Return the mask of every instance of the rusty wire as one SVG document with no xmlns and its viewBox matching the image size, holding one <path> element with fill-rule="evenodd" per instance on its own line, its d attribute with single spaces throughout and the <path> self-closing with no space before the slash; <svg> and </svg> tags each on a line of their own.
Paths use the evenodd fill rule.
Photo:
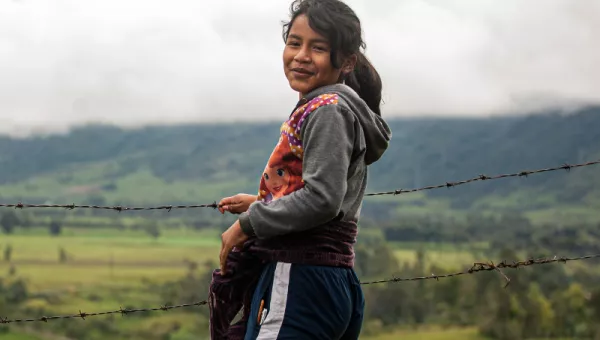
<svg viewBox="0 0 600 340">
<path fill-rule="evenodd" d="M 534 170 L 528 170 L 517 172 L 510 174 L 505 174 L 493 176 L 487 176 L 482 174 L 476 177 L 470 179 L 454 182 L 447 182 L 443 184 L 413 189 L 398 189 L 393 191 L 373 193 L 369 193 L 364 196 L 395 195 L 442 188 L 449 188 L 469 183 L 480 181 L 493 180 L 514 177 L 526 177 L 530 175 L 561 170 L 571 171 L 571 169 L 600 164 L 600 160 L 583 163 L 577 164 L 564 164 L 561 166 L 550 168 Z"/>
<path fill-rule="evenodd" d="M 64 208 L 70 210 L 77 208 L 99 209 L 106 210 L 114 210 L 119 212 L 124 211 L 132 211 L 155 210 L 166 210 L 170 212 L 173 209 L 203 208 L 212 208 L 216 209 L 219 205 L 215 202 L 210 204 L 192 205 L 168 205 L 152 207 L 136 207 L 114 206 L 83 205 L 69 204 L 62 205 L 58 204 L 25 204 L 20 202 L 16 204 L 0 204 L 0 207 L 14 207 L 15 209 L 32 208 Z"/>
<path fill-rule="evenodd" d="M 369 193 L 364 196 L 396 195 L 434 189 L 449 188 L 478 181 L 493 180 L 514 177 L 526 177 L 530 175 L 548 172 L 563 170 L 570 171 L 571 169 L 600 164 L 600 160 L 577 164 L 565 164 L 557 167 L 534 170 L 526 170 L 517 172 L 510 174 L 504 174 L 493 176 L 480 175 L 470 179 L 453 182 L 447 182 L 443 184 L 412 189 L 398 189 L 393 191 L 383 192 Z M 219 207 L 216 201 L 210 204 L 190 205 L 167 205 L 152 207 L 136 207 L 114 206 L 83 205 L 69 204 L 25 204 L 20 202 L 15 204 L 0 204 L 1 207 L 20 209 L 27 208 L 63 208 L 71 210 L 77 208 L 83 208 L 122 211 L 166 210 L 170 212 L 173 209 L 204 208 L 211 208 L 215 209 Z"/>
<path fill-rule="evenodd" d="M 129 309 L 125 309 L 121 308 L 118 310 L 102 312 L 87 313 L 80 311 L 76 314 L 56 316 L 52 316 L 48 317 L 44 316 L 38 318 L 18 319 L 14 319 L 0 318 L 0 324 L 19 323 L 35 322 L 39 321 L 43 322 L 47 322 L 51 320 L 80 318 L 84 320 L 86 317 L 106 315 L 117 314 L 124 316 L 128 314 L 139 312 L 166 311 L 179 308 L 205 305 L 209 302 L 205 301 L 200 301 L 200 302 L 169 306 L 167 305 L 155 308 Z"/>
<path fill-rule="evenodd" d="M 480 262 L 476 262 L 467 270 L 459 272 L 437 275 L 432 273 L 430 276 L 426 276 L 407 278 L 403 278 L 393 277 L 395 278 L 366 282 L 362 282 L 361 285 L 369 285 L 381 283 L 415 281 L 433 279 L 438 280 L 441 278 L 447 278 L 460 276 L 485 271 L 498 271 L 503 277 L 507 281 L 505 287 L 510 283 L 510 278 L 503 273 L 501 269 L 516 269 L 528 266 L 555 263 L 565 263 L 569 261 L 573 261 L 600 258 L 600 254 L 596 254 L 592 255 L 589 255 L 577 257 L 560 257 L 532 259 L 511 262 L 503 261 L 497 264 L 490 262 L 486 263 Z"/>
<path fill-rule="evenodd" d="M 460 272 L 439 275 L 435 275 L 406 278 L 402 278 L 396 277 L 388 279 L 366 282 L 361 282 L 361 285 L 371 285 L 383 283 L 393 283 L 411 281 L 419 281 L 424 280 L 456 277 L 464 275 L 487 271 L 498 271 L 503 277 L 507 281 L 505 287 L 510 283 L 510 279 L 502 271 L 502 269 L 515 269 L 535 265 L 540 265 L 554 263 L 565 263 L 569 261 L 573 261 L 600 258 L 600 254 L 595 254 L 577 257 L 560 257 L 531 259 L 511 262 L 503 261 L 497 264 L 490 262 L 486 263 L 482 262 L 476 262 L 467 270 Z M 167 305 L 155 308 L 129 309 L 124 309 L 120 308 L 112 311 L 88 313 L 79 310 L 79 313 L 67 315 L 53 316 L 48 317 L 44 316 L 36 318 L 16 319 L 0 318 L 0 324 L 39 322 L 37 321 L 46 322 L 59 319 L 75 319 L 80 318 L 84 320 L 86 317 L 116 314 L 126 315 L 138 312 L 167 311 L 180 308 L 207 305 L 209 301 L 206 300 L 198 302 L 178 305 L 167 306 Z"/>
</svg>

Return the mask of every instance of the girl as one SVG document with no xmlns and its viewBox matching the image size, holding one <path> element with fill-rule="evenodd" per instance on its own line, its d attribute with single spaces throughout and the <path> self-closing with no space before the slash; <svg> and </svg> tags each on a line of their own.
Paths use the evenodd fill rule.
<svg viewBox="0 0 600 340">
<path fill-rule="evenodd" d="M 301 170 L 278 175 L 286 176 L 286 190 L 274 200 L 264 198 L 276 196 L 281 190 L 280 186 L 266 185 L 267 176 L 261 176 L 259 196 L 242 194 L 221 199 L 219 211 L 240 214 L 239 219 L 222 235 L 221 268 L 213 273 L 209 299 L 211 334 L 213 339 L 358 339 L 363 317 L 364 299 L 360 284 L 353 269 L 354 252 L 360 208 L 366 186 L 367 166 L 377 161 L 388 147 L 392 132 L 381 117 L 380 107 L 382 83 L 378 74 L 362 52 L 361 24 L 353 10 L 339 0 L 295 0 L 291 6 L 291 20 L 284 25 L 283 69 L 290 87 L 299 93 L 300 100 L 281 128 L 281 136 L 267 164 L 266 174 L 273 159 L 287 160 L 287 164 L 278 164 L 278 168 Z M 229 325 L 241 308 L 243 312 L 242 320 L 233 325 Z"/>
</svg>

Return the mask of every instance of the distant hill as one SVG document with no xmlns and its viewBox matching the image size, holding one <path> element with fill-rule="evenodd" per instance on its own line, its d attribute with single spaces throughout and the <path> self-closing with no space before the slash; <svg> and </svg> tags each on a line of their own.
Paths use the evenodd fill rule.
<svg viewBox="0 0 600 340">
<path fill-rule="evenodd" d="M 0 202 L 21 200 L 28 202 L 140 204 L 207 203 L 238 192 L 256 192 L 259 175 L 278 135 L 278 123 L 264 124 L 230 124 L 167 126 L 125 130 L 111 126 L 91 126 L 75 129 L 67 135 L 21 139 L 0 137 Z M 589 107 L 569 116 L 551 113 L 520 117 L 503 117 L 487 119 L 394 119 L 389 121 L 394 135 L 389 151 L 370 170 L 369 191 L 405 189 L 470 178 L 482 174 L 489 175 L 557 166 L 600 158 L 600 107 Z M 528 212 L 531 216 L 563 213 L 593 215 L 600 205 L 600 165 L 567 173 L 561 172 L 470 184 L 454 188 L 402 195 L 395 197 L 369 198 L 364 212 L 376 216 L 401 216 L 405 213 L 433 214 L 442 211 L 464 210 L 469 211 Z"/>
</svg>

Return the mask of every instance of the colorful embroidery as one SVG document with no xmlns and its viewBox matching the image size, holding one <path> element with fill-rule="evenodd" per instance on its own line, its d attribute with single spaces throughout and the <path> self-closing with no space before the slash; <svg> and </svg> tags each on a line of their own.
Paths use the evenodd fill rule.
<svg viewBox="0 0 600 340">
<path fill-rule="evenodd" d="M 283 123 L 280 130 L 281 134 L 280 138 L 271 155 L 260 180 L 259 199 L 268 202 L 281 197 L 297 190 L 304 186 L 302 174 L 303 145 L 300 135 L 303 124 L 311 113 L 319 107 L 338 103 L 338 95 L 334 94 L 324 94 L 313 99 L 295 110 L 288 120 Z"/>
</svg>

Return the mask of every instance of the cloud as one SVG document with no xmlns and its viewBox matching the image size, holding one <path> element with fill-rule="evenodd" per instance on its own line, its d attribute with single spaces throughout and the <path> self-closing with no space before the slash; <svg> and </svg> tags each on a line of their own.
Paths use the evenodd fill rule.
<svg viewBox="0 0 600 340">
<path fill-rule="evenodd" d="M 93 122 L 115 123 L 125 126 L 193 121 L 280 120 L 287 116 L 297 97 L 289 88 L 283 75 L 281 61 L 281 21 L 287 19 L 289 2 L 280 0 L 245 1 L 241 0 L 205 1 L 177 0 L 106 0 L 102 1 L 66 0 L 13 0 L 0 3 L 0 132 L 58 131 L 74 124 Z M 595 42 L 594 33 L 600 31 L 600 3 L 593 0 L 480 0 L 476 1 L 424 0 L 353 0 L 348 2 L 362 18 L 368 54 L 384 79 L 384 114 L 388 116 L 443 115 L 481 116 L 522 111 L 556 104 L 600 101 L 600 45 Z"/>
</svg>

